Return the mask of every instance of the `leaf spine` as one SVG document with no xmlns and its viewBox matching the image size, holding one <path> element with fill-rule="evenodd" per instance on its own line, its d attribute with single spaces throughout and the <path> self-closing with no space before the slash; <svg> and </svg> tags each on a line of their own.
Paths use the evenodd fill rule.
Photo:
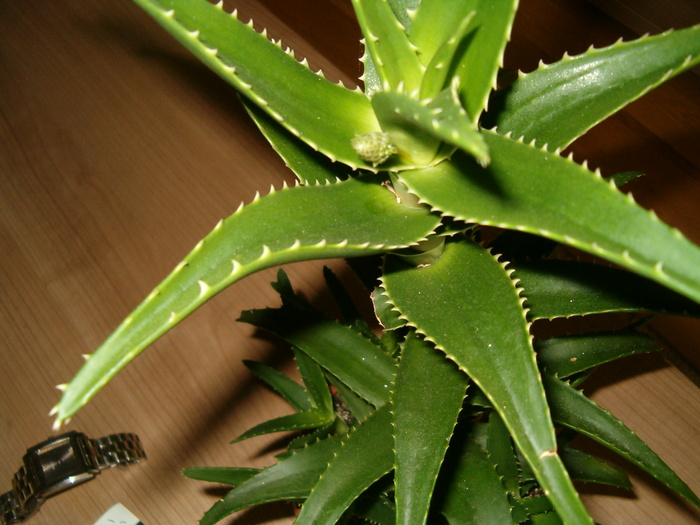
<svg viewBox="0 0 700 525">
<path fill-rule="evenodd" d="M 203 297 L 209 294 L 211 288 L 205 281 L 200 279 L 198 282 L 200 289 L 199 298 Z"/>
</svg>

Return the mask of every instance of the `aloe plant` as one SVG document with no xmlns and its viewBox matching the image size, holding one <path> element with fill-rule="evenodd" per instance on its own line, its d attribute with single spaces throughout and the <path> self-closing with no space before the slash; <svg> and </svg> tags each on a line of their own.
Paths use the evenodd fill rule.
<svg viewBox="0 0 700 525">
<path fill-rule="evenodd" d="M 700 63 L 700 25 L 591 50 L 518 76 L 509 86 L 495 89 L 518 0 L 352 0 L 364 39 L 364 90 L 350 90 L 297 61 L 292 52 L 217 5 L 203 0 L 135 0 L 147 13 L 243 96 L 243 103 L 262 132 L 298 178 L 299 184 L 260 196 L 217 225 L 92 354 L 64 392 L 54 411 L 58 425 L 73 415 L 138 353 L 218 292 L 251 273 L 288 262 L 321 258 L 382 256 L 381 275 L 372 294 L 384 332 L 378 340 L 354 317 L 351 329 L 323 317 L 296 296 L 282 274 L 276 286 L 284 301 L 281 309 L 246 313 L 242 319 L 284 336 L 294 345 L 304 387 L 264 367 L 250 365 L 294 406 L 298 413 L 259 425 L 242 437 L 283 430 L 309 430 L 269 469 L 199 469 L 187 473 L 237 487 L 204 516 L 207 524 L 246 506 L 281 499 L 304 501 L 298 521 L 329 524 L 356 515 L 381 523 L 421 523 L 439 514 L 450 523 L 592 523 L 570 479 L 576 477 L 627 486 L 625 475 L 571 448 L 570 435 L 580 433 L 594 438 L 640 466 L 697 506 L 700 500 L 637 436 L 575 388 L 591 369 L 604 362 L 654 346 L 631 327 L 619 333 L 534 341 L 529 329 L 535 320 L 621 311 L 697 314 L 700 297 L 700 249 L 616 187 L 630 178 L 625 174 L 606 178 L 560 152 L 596 124 L 667 79 Z M 554 259 L 551 255 L 556 245 L 582 251 L 619 267 Z M 339 418 L 328 383 L 342 402 Z M 555 434 L 555 424 L 570 430 Z"/>
</svg>

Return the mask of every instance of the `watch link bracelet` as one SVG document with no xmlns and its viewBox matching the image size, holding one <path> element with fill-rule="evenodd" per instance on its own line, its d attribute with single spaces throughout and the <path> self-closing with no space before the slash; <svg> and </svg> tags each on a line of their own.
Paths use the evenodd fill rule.
<svg viewBox="0 0 700 525">
<path fill-rule="evenodd" d="M 0 495 L 0 525 L 8 525 L 22 521 L 37 511 L 43 502 L 48 498 L 92 479 L 102 470 L 116 466 L 125 466 L 147 458 L 137 435 L 128 433 L 113 434 L 99 439 L 91 439 L 81 432 L 72 431 L 51 438 L 28 449 L 23 458 L 23 465 L 12 479 L 12 490 Z"/>
</svg>

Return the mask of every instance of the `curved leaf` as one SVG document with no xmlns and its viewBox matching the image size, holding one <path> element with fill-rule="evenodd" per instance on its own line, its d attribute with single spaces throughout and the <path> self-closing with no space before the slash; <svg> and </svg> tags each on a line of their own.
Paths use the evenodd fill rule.
<svg viewBox="0 0 700 525">
<path fill-rule="evenodd" d="M 597 441 L 638 466 L 695 505 L 700 507 L 700 499 L 692 491 L 658 455 L 652 450 L 632 431 L 621 422 L 567 383 L 547 374 L 543 374 L 543 380 L 552 412 L 552 416 L 555 421 Z"/>
<path fill-rule="evenodd" d="M 314 525 L 335 524 L 349 506 L 369 487 L 393 469 L 393 443 L 391 427 L 391 413 L 387 404 L 380 408 L 359 426 L 346 436 L 330 463 L 306 500 L 296 521 L 300 523 L 313 523 Z"/>
<path fill-rule="evenodd" d="M 300 411 L 312 410 L 312 405 L 308 395 L 303 387 L 292 379 L 271 367 L 257 362 L 244 360 L 244 365 L 250 369 L 254 374 L 268 385 L 273 390 L 286 400 L 295 410 Z"/>
<path fill-rule="evenodd" d="M 251 438 L 272 433 L 283 432 L 297 432 L 303 430 L 307 430 L 328 427 L 335 419 L 335 414 L 333 411 L 312 410 L 308 411 L 304 411 L 272 419 L 254 426 L 230 442 L 232 444 Z"/>
<path fill-rule="evenodd" d="M 564 378 L 625 356 L 656 351 L 660 349 L 659 344 L 654 339 L 647 335 L 628 330 L 619 332 L 600 333 L 576 336 L 556 337 L 536 342 L 535 347 L 538 362 L 541 368 L 558 377 Z"/>
<path fill-rule="evenodd" d="M 272 466 L 266 468 L 238 485 L 206 512 L 201 520 L 199 525 L 212 525 L 233 513 L 249 507 L 275 501 L 297 500 L 306 498 L 342 444 L 340 438 L 331 437 L 317 442 L 291 454 L 287 455 Z"/>
<path fill-rule="evenodd" d="M 122 368 L 152 342 L 217 293 L 241 278 L 262 269 L 289 262 L 312 259 L 369 255 L 418 242 L 436 227 L 439 220 L 424 209 L 401 207 L 392 193 L 380 186 L 376 177 L 361 177 L 323 186 L 301 186 L 275 191 L 250 203 L 219 224 L 131 314 L 86 362 L 68 386 L 56 409 L 58 422 L 65 420 L 78 410 Z"/>
<path fill-rule="evenodd" d="M 457 33 L 464 20 L 469 20 L 477 2 L 473 0 L 422 0 L 415 10 L 410 25 L 407 30 L 410 41 L 416 48 L 418 57 L 425 66 L 431 63 L 439 49 L 445 44 L 445 38 L 450 39 Z"/>
<path fill-rule="evenodd" d="M 471 241 L 447 242 L 442 256 L 429 266 L 410 268 L 397 256 L 386 257 L 383 285 L 390 300 L 412 326 L 456 362 L 483 391 L 489 398 L 509 429 L 514 440 L 525 456 L 559 512 L 571 523 L 592 523 L 581 503 L 556 452 L 556 441 L 528 329 L 518 290 L 502 265 L 491 254 Z"/>
<path fill-rule="evenodd" d="M 255 123 L 276 152 L 284 161 L 288 168 L 294 172 L 300 182 L 304 184 L 312 184 L 324 182 L 332 182 L 348 179 L 354 170 L 347 165 L 332 161 L 325 155 L 307 145 L 286 129 L 276 120 L 250 101 L 243 99 L 243 105 Z"/>
<path fill-rule="evenodd" d="M 401 525 L 422 524 L 426 522 L 435 483 L 461 408 L 469 378 L 430 345 L 410 331 L 402 352 L 391 402 L 395 448 L 395 483 L 396 519 Z"/>
<path fill-rule="evenodd" d="M 410 157 L 410 162 L 419 165 L 426 165 L 434 161 L 439 145 L 443 142 L 462 149 L 472 155 L 483 165 L 488 164 L 489 159 L 487 146 L 477 129 L 469 120 L 454 90 L 448 88 L 434 99 L 420 101 L 405 94 L 393 92 L 384 92 L 375 94 L 372 99 L 372 105 L 384 131 L 388 133 L 394 146 L 398 149 L 399 153 Z"/>
<path fill-rule="evenodd" d="M 395 372 L 395 361 L 370 341 L 350 328 L 313 312 L 302 310 L 290 304 L 284 304 L 282 308 L 246 311 L 242 313 L 240 320 L 269 331 L 287 340 L 322 366 L 362 397 L 376 406 L 384 404 L 388 399 Z"/>
<path fill-rule="evenodd" d="M 400 180 L 418 197 L 446 215 L 471 223 L 476 223 L 529 232 L 561 242 L 588 252 L 652 279 L 700 303 L 700 249 L 681 234 L 661 221 L 652 213 L 635 204 L 631 196 L 623 194 L 595 173 L 559 155 L 492 132 L 483 131 L 491 156 L 491 162 L 486 169 L 457 153 L 450 162 L 444 162 L 434 167 L 400 173 Z"/>
<path fill-rule="evenodd" d="M 456 448 L 459 454 L 451 453 L 449 457 L 450 490 L 446 491 L 442 512 L 450 525 L 514 525 L 507 491 L 504 487 L 494 465 L 471 433 L 467 436 L 466 443 L 451 444 L 451 449 Z"/>
<path fill-rule="evenodd" d="M 565 465 L 572 479 L 579 481 L 606 484 L 620 488 L 631 489 L 632 485 L 626 473 L 619 469 L 583 452 L 573 448 L 567 447 L 560 447 L 560 454 Z"/>
<path fill-rule="evenodd" d="M 700 316 L 700 305 L 650 280 L 617 268 L 576 261 L 545 260 L 513 264 L 515 273 L 528 298 L 529 315 L 531 319 L 550 319 L 609 312 L 646 312 Z"/>
<path fill-rule="evenodd" d="M 425 0 L 419 8 L 409 31 L 410 37 L 417 47 L 421 57 L 433 59 L 437 50 L 443 43 L 441 35 L 454 36 L 459 34 L 459 43 L 447 65 L 447 78 L 457 77 L 459 81 L 459 97 L 472 122 L 476 123 L 486 106 L 490 93 L 496 86 L 496 78 L 510 33 L 519 0 L 469 0 L 431 1 Z M 460 23 L 474 11 L 474 15 L 466 28 L 460 28 Z M 433 89 L 426 86 L 428 92 Z"/>
<path fill-rule="evenodd" d="M 284 51 L 280 43 L 275 44 L 269 41 L 265 33 L 256 32 L 251 23 L 245 24 L 238 20 L 236 12 L 229 14 L 223 10 L 223 3 L 213 4 L 203 0 L 133 0 L 201 61 L 295 135 L 313 148 L 321 151 L 330 158 L 347 164 L 355 169 L 361 167 L 372 170 L 372 166 L 362 161 L 351 147 L 351 139 L 357 134 L 380 131 L 367 97 L 360 92 L 350 90 L 339 84 L 334 84 L 325 79 L 322 74 L 311 71 L 305 62 L 299 63 L 290 50 Z M 280 89 L 280 80 L 284 79 L 284 89 Z"/>
<path fill-rule="evenodd" d="M 409 41 L 404 28 L 400 23 L 386 0 L 351 0 L 361 29 L 364 36 L 364 41 L 384 91 L 396 90 L 405 91 L 411 93 L 418 90 L 424 69 L 417 56 L 414 48 Z"/>
<path fill-rule="evenodd" d="M 226 484 L 234 486 L 237 486 L 260 472 L 261 469 L 236 467 L 192 467 L 183 469 L 182 473 L 188 478 L 203 481 Z"/>
<path fill-rule="evenodd" d="M 524 135 L 527 141 L 534 139 L 553 148 L 566 146 L 596 124 L 660 84 L 700 62 L 700 26 L 646 37 L 630 42 L 619 42 L 601 49 L 593 49 L 574 57 L 566 55 L 560 61 L 550 65 L 541 65 L 539 69 L 527 75 L 522 75 L 513 85 L 497 94 L 485 119 L 485 126 L 496 125 L 501 133 L 510 132 L 517 136 Z"/>
</svg>

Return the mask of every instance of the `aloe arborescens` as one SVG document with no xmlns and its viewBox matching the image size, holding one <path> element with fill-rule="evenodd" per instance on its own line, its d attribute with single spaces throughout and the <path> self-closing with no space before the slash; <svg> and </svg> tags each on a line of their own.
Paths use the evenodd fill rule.
<svg viewBox="0 0 700 525">
<path fill-rule="evenodd" d="M 237 486 L 203 518 L 207 524 L 246 506 L 279 499 L 304 500 L 299 521 L 328 524 L 353 514 L 379 522 L 419 523 L 440 514 L 449 522 L 528 523 L 592 523 L 572 484 L 572 477 L 626 486 L 626 476 L 569 446 L 572 432 L 590 436 L 637 464 L 698 506 L 700 500 L 639 438 L 575 389 L 590 369 L 605 361 L 654 347 L 630 326 L 621 332 L 534 340 L 530 331 L 532 321 L 614 311 L 697 313 L 700 300 L 700 249 L 616 187 L 625 177 L 607 178 L 560 152 L 597 123 L 662 82 L 700 62 L 700 26 L 624 42 L 545 65 L 496 91 L 496 80 L 517 7 L 517 0 L 352 0 L 365 43 L 363 92 L 334 84 L 218 4 L 200 0 L 134 0 L 162 26 L 241 93 L 255 122 L 299 179 L 299 185 L 260 196 L 217 225 L 88 360 L 68 386 L 55 410 L 59 423 L 72 415 L 140 351 L 219 291 L 243 277 L 264 268 L 298 260 L 383 255 L 382 273 L 372 297 L 385 333 L 379 340 L 356 322 L 349 328 L 324 318 L 295 296 L 283 273 L 275 286 L 283 298 L 283 308 L 245 313 L 243 319 L 287 338 L 293 344 L 305 388 L 255 364 L 250 366 L 289 400 L 298 413 L 257 426 L 242 437 L 280 430 L 309 430 L 269 469 L 198 469 L 188 474 Z M 585 251 L 622 269 L 552 259 L 551 250 L 558 244 Z M 330 381 L 343 403 L 340 418 L 327 386 Z M 555 434 L 555 424 L 569 430 Z"/>
</svg>

